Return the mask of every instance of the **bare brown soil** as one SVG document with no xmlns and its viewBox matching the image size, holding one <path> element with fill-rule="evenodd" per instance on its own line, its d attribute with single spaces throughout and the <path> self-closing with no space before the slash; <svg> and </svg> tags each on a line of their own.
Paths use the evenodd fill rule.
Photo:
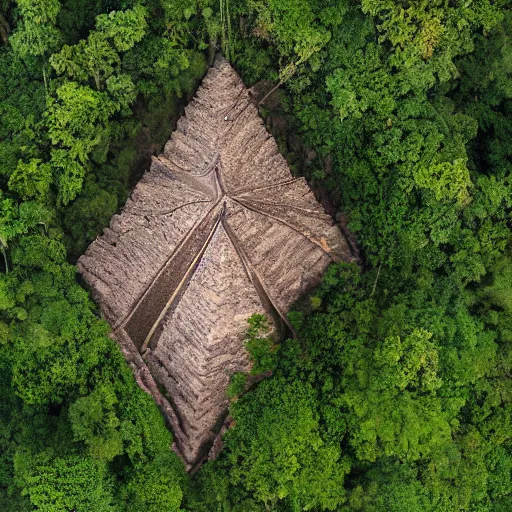
<svg viewBox="0 0 512 512">
<path fill-rule="evenodd" d="M 113 217 L 110 225 L 79 260 L 78 267 L 94 294 L 141 386 L 154 396 L 175 434 L 175 447 L 189 468 L 196 467 L 207 454 L 221 425 L 228 403 L 225 392 L 233 372 L 250 370 L 250 361 L 244 346 L 247 319 L 255 313 L 266 314 L 277 330 L 280 323 L 287 324 L 286 313 L 293 302 L 318 283 L 326 267 L 333 261 L 353 259 L 344 238 L 316 200 L 304 179 L 294 179 L 274 140 L 267 132 L 247 90 L 238 76 L 224 59 L 217 58 L 161 155 L 153 160 L 151 167 L 137 185 L 121 214 Z"/>
</svg>

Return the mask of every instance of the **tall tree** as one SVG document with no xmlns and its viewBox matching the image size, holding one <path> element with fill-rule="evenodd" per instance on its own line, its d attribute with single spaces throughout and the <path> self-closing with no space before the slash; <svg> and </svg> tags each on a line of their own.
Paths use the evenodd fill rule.
<svg viewBox="0 0 512 512">
<path fill-rule="evenodd" d="M 16 0 L 21 17 L 21 22 L 17 24 L 16 28 L 9 40 L 16 54 L 24 59 L 35 58 L 40 59 L 46 92 L 48 92 L 48 58 L 51 53 L 57 49 L 61 41 L 61 35 L 56 25 L 57 17 L 61 7 L 59 0 Z"/>
</svg>

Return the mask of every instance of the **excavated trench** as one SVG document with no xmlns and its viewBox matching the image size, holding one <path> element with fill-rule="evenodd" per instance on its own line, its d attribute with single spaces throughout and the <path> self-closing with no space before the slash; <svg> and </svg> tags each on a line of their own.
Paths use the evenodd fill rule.
<svg viewBox="0 0 512 512">
<path fill-rule="evenodd" d="M 168 260 L 162 270 L 155 278 L 146 292 L 130 314 L 124 328 L 140 351 L 145 351 L 156 328 L 161 321 L 163 315 L 179 301 L 181 291 L 185 288 L 209 241 L 220 220 L 220 211 L 217 204 L 207 212 L 203 219 L 195 226 Z"/>
</svg>

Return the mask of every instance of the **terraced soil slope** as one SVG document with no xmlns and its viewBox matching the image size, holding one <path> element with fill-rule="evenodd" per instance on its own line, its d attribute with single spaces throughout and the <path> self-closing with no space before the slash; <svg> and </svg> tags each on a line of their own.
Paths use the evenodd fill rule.
<svg viewBox="0 0 512 512">
<path fill-rule="evenodd" d="M 151 167 L 134 189 L 121 214 L 115 215 L 101 237 L 95 240 L 78 262 L 79 270 L 91 288 L 141 386 L 155 397 L 175 435 L 175 448 L 189 468 L 197 466 L 207 455 L 227 409 L 225 391 L 233 371 L 250 371 L 250 362 L 243 341 L 248 318 L 255 313 L 266 314 L 277 332 L 287 324 L 286 313 L 291 304 L 318 282 L 329 263 L 340 259 L 351 260 L 350 250 L 341 234 L 317 202 L 304 179 L 293 177 L 273 138 L 268 134 L 241 79 L 224 59 L 218 58 L 206 76 L 194 99 L 187 107 L 162 155 L 153 159 Z"/>
</svg>

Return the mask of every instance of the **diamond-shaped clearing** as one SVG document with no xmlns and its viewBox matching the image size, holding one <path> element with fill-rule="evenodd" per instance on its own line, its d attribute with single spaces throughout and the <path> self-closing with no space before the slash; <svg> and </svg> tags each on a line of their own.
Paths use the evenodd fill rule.
<svg viewBox="0 0 512 512">
<path fill-rule="evenodd" d="M 97 300 L 141 386 L 152 395 L 160 406 L 175 435 L 175 447 L 189 468 L 197 467 L 206 456 L 218 432 L 228 405 L 225 392 L 233 372 L 250 371 L 250 361 L 243 344 L 248 317 L 256 313 L 267 315 L 276 334 L 286 332 L 288 324 L 286 314 L 291 304 L 319 281 L 323 272 L 332 261 L 353 260 L 347 243 L 315 198 L 304 179 L 293 177 L 273 138 L 268 134 L 246 87 L 225 59 L 217 58 L 161 155 L 154 159 L 150 169 L 136 186 L 121 213 L 112 218 L 110 225 L 79 260 L 78 267 Z"/>
</svg>

